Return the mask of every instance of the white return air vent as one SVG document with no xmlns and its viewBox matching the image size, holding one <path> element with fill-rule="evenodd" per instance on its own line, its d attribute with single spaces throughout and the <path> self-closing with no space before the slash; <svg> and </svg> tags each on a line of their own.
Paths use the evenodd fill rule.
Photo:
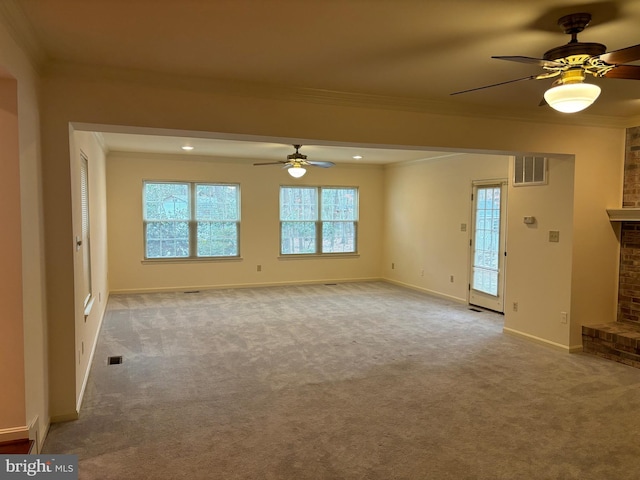
<svg viewBox="0 0 640 480">
<path fill-rule="evenodd" d="M 527 156 L 516 156 L 514 163 L 514 174 L 513 185 L 516 186 L 545 185 L 547 182 L 547 157 Z"/>
</svg>

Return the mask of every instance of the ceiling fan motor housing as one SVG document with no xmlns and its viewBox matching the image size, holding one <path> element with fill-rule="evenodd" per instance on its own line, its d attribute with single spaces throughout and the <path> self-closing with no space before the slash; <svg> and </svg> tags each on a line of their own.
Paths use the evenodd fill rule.
<svg viewBox="0 0 640 480">
<path fill-rule="evenodd" d="M 293 154 L 287 155 L 287 159 L 290 161 L 306 160 L 308 155 L 304 155 L 298 152 L 301 147 L 301 145 L 293 145 L 296 151 Z"/>
<path fill-rule="evenodd" d="M 600 55 L 606 52 L 606 46 L 599 43 L 587 43 L 579 42 L 577 38 L 578 33 L 582 32 L 586 28 L 590 22 L 592 17 L 590 13 L 582 12 L 584 13 L 575 13 L 563 16 L 557 21 L 562 28 L 565 34 L 571 35 L 571 39 L 569 43 L 549 50 L 545 53 L 543 59 L 552 61 L 566 58 L 570 56 L 581 55 L 592 57 Z"/>
<path fill-rule="evenodd" d="M 602 44 L 598 43 L 574 42 L 551 49 L 544 54 L 543 59 L 552 61 L 562 59 L 570 56 L 581 55 L 586 55 L 590 57 L 598 56 L 606 52 L 606 46 Z"/>
</svg>

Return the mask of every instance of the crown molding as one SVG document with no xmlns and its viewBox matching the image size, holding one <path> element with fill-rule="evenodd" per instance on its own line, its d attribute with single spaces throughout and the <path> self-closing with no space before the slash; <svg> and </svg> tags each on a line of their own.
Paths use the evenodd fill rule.
<svg viewBox="0 0 640 480">
<path fill-rule="evenodd" d="M 48 58 L 47 54 L 38 38 L 37 33 L 21 7 L 19 0 L 2 0 L 0 3 L 0 19 L 7 28 L 8 32 L 18 45 L 25 53 L 33 67 L 40 74 L 43 67 Z"/>
<path fill-rule="evenodd" d="M 547 110 L 542 112 L 531 109 L 524 111 L 514 108 L 502 108 L 464 103 L 411 97 L 392 96 L 301 87 L 295 87 L 239 80 L 198 76 L 180 75 L 173 73 L 108 67 L 97 65 L 76 64 L 64 62 L 49 62 L 45 76 L 53 78 L 66 78 L 120 82 L 140 85 L 179 89 L 253 98 L 348 107 L 403 111 L 429 114 L 535 123 L 555 124 L 569 126 L 586 126 L 616 128 L 627 128 L 632 119 L 628 117 L 605 116 L 582 113 L 567 115 Z"/>
</svg>

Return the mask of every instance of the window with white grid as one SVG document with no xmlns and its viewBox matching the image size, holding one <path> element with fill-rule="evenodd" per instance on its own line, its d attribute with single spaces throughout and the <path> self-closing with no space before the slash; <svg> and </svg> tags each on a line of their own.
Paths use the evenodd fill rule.
<svg viewBox="0 0 640 480">
<path fill-rule="evenodd" d="M 358 189 L 354 187 L 296 187 L 282 186 L 280 192 L 281 255 L 328 254 L 355 253 L 357 249 Z"/>
<path fill-rule="evenodd" d="M 223 257 L 239 257 L 240 207 L 240 190 L 238 184 L 218 184 L 187 182 L 168 182 L 146 181 L 143 186 L 145 259 L 179 259 Z"/>
</svg>

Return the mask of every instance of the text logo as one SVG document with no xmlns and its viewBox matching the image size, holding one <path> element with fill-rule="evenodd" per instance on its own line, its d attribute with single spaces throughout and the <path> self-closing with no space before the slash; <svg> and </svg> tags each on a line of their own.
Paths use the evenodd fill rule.
<svg viewBox="0 0 640 480">
<path fill-rule="evenodd" d="M 0 455 L 0 480 L 37 479 L 60 480 L 78 480 L 78 460 L 77 455 Z"/>
</svg>

